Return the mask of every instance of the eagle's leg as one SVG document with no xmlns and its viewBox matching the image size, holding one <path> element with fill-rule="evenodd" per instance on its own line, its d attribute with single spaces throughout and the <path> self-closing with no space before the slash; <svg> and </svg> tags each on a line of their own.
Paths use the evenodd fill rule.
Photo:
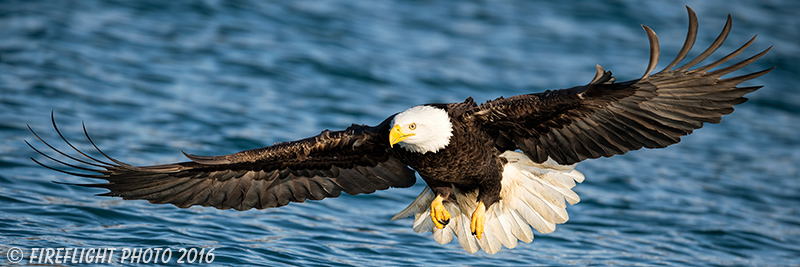
<svg viewBox="0 0 800 267">
<path fill-rule="evenodd" d="M 496 202 L 500 200 L 501 182 L 502 176 L 498 177 L 488 177 L 488 179 L 496 179 L 483 186 L 479 187 L 479 191 L 477 199 L 478 200 L 476 208 L 472 215 L 470 225 L 472 234 L 476 236 L 477 239 L 481 239 L 484 232 L 484 228 L 486 219 L 486 210 Z"/>
<path fill-rule="evenodd" d="M 450 215 L 443 205 L 443 198 L 441 195 L 437 195 L 435 199 L 431 203 L 431 216 L 432 220 L 437 228 L 442 229 L 449 223 L 450 219 Z"/>
<path fill-rule="evenodd" d="M 484 234 L 485 218 L 485 214 L 486 208 L 483 201 L 479 201 L 476 209 L 473 213 L 471 219 L 471 230 L 472 234 L 476 236 L 478 240 L 481 239 L 483 232 Z"/>
<path fill-rule="evenodd" d="M 449 212 L 444 208 L 443 202 L 449 198 L 452 191 L 452 186 L 435 186 L 437 187 L 431 186 L 431 188 L 436 195 L 434 199 L 431 203 L 431 218 L 434 224 L 438 229 L 442 229 L 449 223 L 451 216 Z"/>
</svg>

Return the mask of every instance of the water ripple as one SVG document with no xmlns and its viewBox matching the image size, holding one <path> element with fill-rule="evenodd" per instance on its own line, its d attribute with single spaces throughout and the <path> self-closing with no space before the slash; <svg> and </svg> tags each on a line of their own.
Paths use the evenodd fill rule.
<svg viewBox="0 0 800 267">
<path fill-rule="evenodd" d="M 195 154 L 224 154 L 314 135 L 324 129 L 342 129 L 353 123 L 377 124 L 391 114 L 420 103 L 461 101 L 471 95 L 478 101 L 587 83 L 594 74 L 594 64 L 601 64 L 623 80 L 639 77 L 645 65 L 648 46 L 639 24 L 648 24 L 658 32 L 666 58 L 680 49 L 685 33 L 685 10 L 676 3 L 627 1 L 616 2 L 442 1 L 149 1 L 0 1 L 0 138 L 0 247 L 132 247 L 215 248 L 217 265 L 556 265 L 666 265 L 689 266 L 730 265 L 779 266 L 798 265 L 800 234 L 800 166 L 800 92 L 796 73 L 800 73 L 800 21 L 795 14 L 800 8 L 795 1 L 745 1 L 732 5 L 718 0 L 692 4 L 700 18 L 699 48 L 712 42 L 729 11 L 736 22 L 724 50 L 732 50 L 758 32 L 754 51 L 775 45 L 773 51 L 745 71 L 779 68 L 749 85 L 767 85 L 720 124 L 705 127 L 667 149 L 638 151 L 609 159 L 590 160 L 577 166 L 588 178 L 576 188 L 582 203 L 568 208 L 572 219 L 553 233 L 535 236 L 535 241 L 494 255 L 466 253 L 456 242 L 440 246 L 427 234 L 413 233 L 410 220 L 390 221 L 391 216 L 415 198 L 424 185 L 421 180 L 413 187 L 290 205 L 278 209 L 238 212 L 195 207 L 189 209 L 93 196 L 103 190 L 65 186 L 51 182 L 84 183 L 93 181 L 50 172 L 27 159 L 38 156 L 22 140 L 41 146 L 27 130 L 26 122 L 47 140 L 57 141 L 47 116 L 53 110 L 62 130 L 80 149 L 93 150 L 83 139 L 81 121 L 85 122 L 94 140 L 109 154 L 133 164 L 142 165 L 184 160 L 178 149 Z"/>
</svg>

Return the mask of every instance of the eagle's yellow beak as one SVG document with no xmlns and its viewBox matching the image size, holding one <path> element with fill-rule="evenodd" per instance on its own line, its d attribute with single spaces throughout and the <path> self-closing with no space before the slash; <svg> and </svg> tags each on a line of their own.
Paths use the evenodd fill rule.
<svg viewBox="0 0 800 267">
<path fill-rule="evenodd" d="M 404 134 L 401 130 L 401 129 L 400 125 L 395 125 L 390 132 L 390 147 L 393 147 L 393 145 L 405 140 L 410 137 L 415 135 L 414 133 Z"/>
</svg>

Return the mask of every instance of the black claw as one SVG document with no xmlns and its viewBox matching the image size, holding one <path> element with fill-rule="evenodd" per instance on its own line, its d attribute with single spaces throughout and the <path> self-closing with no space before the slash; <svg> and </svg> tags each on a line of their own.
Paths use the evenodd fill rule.
<svg viewBox="0 0 800 267">
<path fill-rule="evenodd" d="M 450 219 L 445 219 L 447 220 L 438 220 L 439 223 L 445 226 L 450 222 Z"/>
</svg>

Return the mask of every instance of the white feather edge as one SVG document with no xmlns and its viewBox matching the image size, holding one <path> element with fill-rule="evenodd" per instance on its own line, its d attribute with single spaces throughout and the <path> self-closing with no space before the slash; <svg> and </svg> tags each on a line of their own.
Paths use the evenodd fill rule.
<svg viewBox="0 0 800 267">
<path fill-rule="evenodd" d="M 470 219 L 477 205 L 477 191 L 465 193 L 454 188 L 455 202 L 448 202 L 444 204 L 451 217 L 450 222 L 442 229 L 435 228 L 430 216 L 430 202 L 436 197 L 427 186 L 411 204 L 391 219 L 396 220 L 415 215 L 413 230 L 417 232 L 432 232 L 434 240 L 441 244 L 449 243 L 456 237 L 463 248 L 470 253 L 474 253 L 481 249 L 490 254 L 496 253 L 504 247 L 515 248 L 520 240 L 526 243 L 532 242 L 534 237 L 531 227 L 542 233 L 549 233 L 555 231 L 555 225 L 564 223 L 569 219 L 566 209 L 565 201 L 572 205 L 579 202 L 580 198 L 572 189 L 576 184 L 584 181 L 584 175 L 574 169 L 575 165 L 560 165 L 551 159 L 541 164 L 533 162 L 526 156 L 518 152 L 508 151 L 500 155 L 508 161 L 504 167 L 501 194 L 501 200 L 490 206 L 486 213 L 485 232 L 480 240 L 471 234 Z"/>
</svg>

